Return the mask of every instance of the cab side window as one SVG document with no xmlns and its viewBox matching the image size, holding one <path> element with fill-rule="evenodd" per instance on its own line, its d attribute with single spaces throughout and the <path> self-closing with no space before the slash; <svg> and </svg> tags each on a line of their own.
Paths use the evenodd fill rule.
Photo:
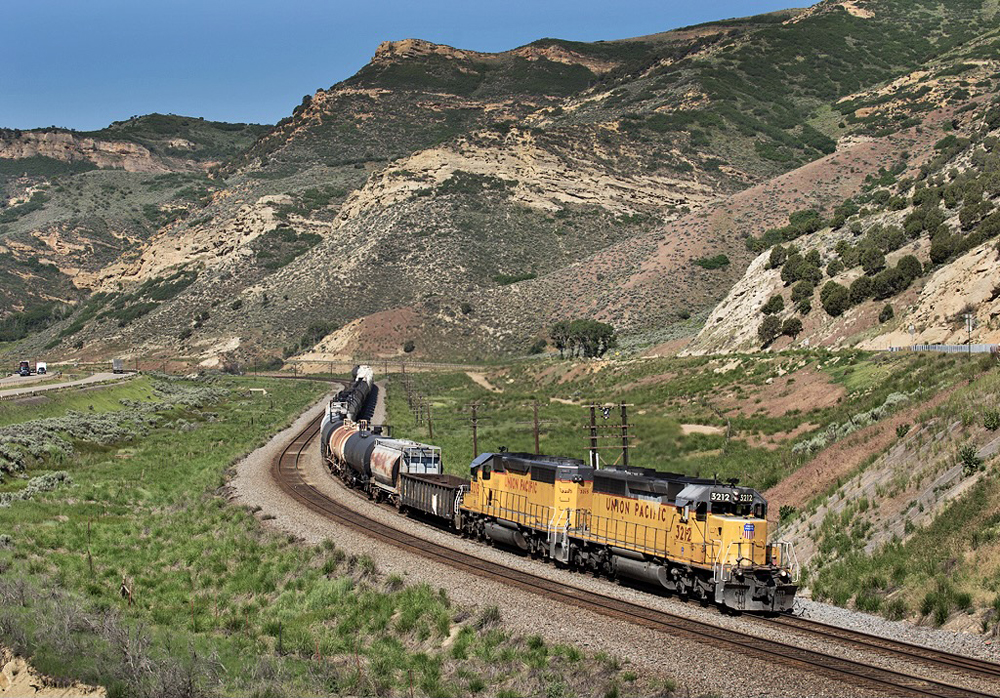
<svg viewBox="0 0 1000 698">
<path fill-rule="evenodd" d="M 706 502 L 702 502 L 697 504 L 696 511 L 696 521 L 706 521 L 707 510 L 708 506 Z"/>
<path fill-rule="evenodd" d="M 492 462 L 488 462 L 482 466 L 481 473 L 481 480 L 491 480 Z"/>
</svg>

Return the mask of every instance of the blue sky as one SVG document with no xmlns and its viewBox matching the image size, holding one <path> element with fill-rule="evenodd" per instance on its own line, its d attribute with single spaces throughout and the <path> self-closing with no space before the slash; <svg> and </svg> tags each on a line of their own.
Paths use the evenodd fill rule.
<svg viewBox="0 0 1000 698">
<path fill-rule="evenodd" d="M 588 42 L 637 36 L 716 19 L 750 15 L 805 4 L 779 0 L 573 0 L 507 0 L 482 4 L 474 0 L 371 0 L 364 2 L 293 0 L 44 0 L 37 2 L 3 2 L 0 26 L 0 127 L 29 128 L 53 125 L 84 130 L 101 128 L 112 121 L 153 112 L 182 114 L 223 121 L 272 123 L 289 114 L 302 97 L 352 75 L 368 61 L 380 41 L 419 38 L 478 51 L 501 51 L 547 36 Z"/>
</svg>

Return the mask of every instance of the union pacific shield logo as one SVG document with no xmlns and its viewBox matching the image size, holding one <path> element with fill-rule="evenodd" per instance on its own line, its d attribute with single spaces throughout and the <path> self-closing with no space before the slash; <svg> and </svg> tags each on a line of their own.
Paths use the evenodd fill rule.
<svg viewBox="0 0 1000 698">
<path fill-rule="evenodd" d="M 755 525 L 750 523 L 746 523 L 743 528 L 743 532 L 742 534 L 743 538 L 749 540 L 753 540 L 755 536 Z"/>
</svg>

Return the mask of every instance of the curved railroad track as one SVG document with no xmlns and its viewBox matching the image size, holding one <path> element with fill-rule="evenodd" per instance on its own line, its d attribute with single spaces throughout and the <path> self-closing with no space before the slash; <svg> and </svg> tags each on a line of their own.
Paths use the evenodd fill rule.
<svg viewBox="0 0 1000 698">
<path fill-rule="evenodd" d="M 998 698 L 994 695 L 961 687 L 799 647 L 778 641 L 754 636 L 581 589 L 500 565 L 410 535 L 344 507 L 308 483 L 300 467 L 301 456 L 318 434 L 321 417 L 317 417 L 301 430 L 271 463 L 271 475 L 284 492 L 311 510 L 365 536 L 431 560 L 514 588 L 599 614 L 786 666 L 794 666 L 852 684 L 908 696 L 942 696 L 948 698 Z M 979 661 L 968 659 L 969 665 L 949 664 L 950 668 L 973 672 L 980 679 L 989 677 L 973 666 Z M 899 655 L 892 641 L 863 636 L 868 642 L 881 641 L 890 646 L 877 649 Z M 839 641 L 860 644 L 860 641 L 837 637 Z M 831 638 L 841 628 L 829 628 Z M 793 624 L 796 630 L 802 630 L 805 624 Z M 982 663 L 999 670 L 998 664 Z M 934 661 L 929 657 L 920 655 L 920 659 Z M 923 651 L 933 653 L 929 648 L 918 648 Z M 865 645 L 866 649 L 875 649 L 874 645 Z"/>
<path fill-rule="evenodd" d="M 968 673 L 982 678 L 993 677 L 1000 681 L 1000 665 L 989 661 L 947 652 L 903 641 L 894 640 L 801 617 L 783 615 L 776 617 L 753 617 L 754 621 L 780 626 L 821 638 L 851 645 L 862 649 L 908 660 L 913 660 L 937 667 Z"/>
</svg>

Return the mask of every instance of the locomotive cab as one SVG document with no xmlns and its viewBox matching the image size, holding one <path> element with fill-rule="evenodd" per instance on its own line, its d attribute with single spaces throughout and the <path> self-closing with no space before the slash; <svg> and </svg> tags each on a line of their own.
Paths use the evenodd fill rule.
<svg viewBox="0 0 1000 698">
<path fill-rule="evenodd" d="M 779 561 L 778 549 L 791 551 L 788 544 L 768 545 L 767 503 L 757 491 L 749 488 L 714 483 L 710 485 L 691 484 L 677 496 L 677 506 L 704 512 L 703 526 L 710 556 L 705 556 L 711 564 L 716 602 L 734 610 L 780 612 L 790 609 L 797 589 L 791 567 L 783 559 Z"/>
</svg>

